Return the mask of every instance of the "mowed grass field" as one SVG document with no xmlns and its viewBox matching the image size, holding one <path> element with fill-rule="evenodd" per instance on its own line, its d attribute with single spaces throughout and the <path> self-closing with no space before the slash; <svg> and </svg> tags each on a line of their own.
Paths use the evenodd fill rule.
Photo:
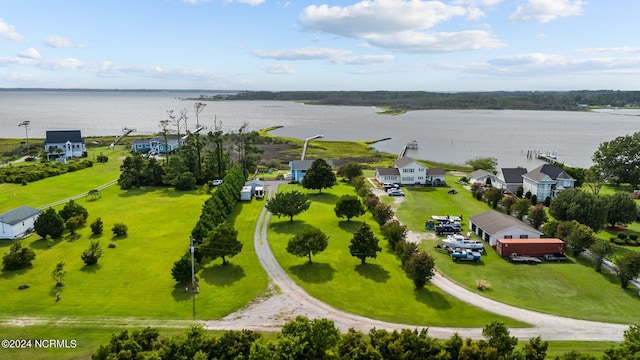
<svg viewBox="0 0 640 360">
<path fill-rule="evenodd" d="M 198 274 L 200 293 L 193 298 L 183 287 L 176 284 L 171 275 L 172 264 L 188 251 L 190 233 L 200 214 L 202 205 L 209 196 L 204 189 L 186 192 L 177 192 L 169 188 L 138 189 L 123 191 L 116 185 L 103 189 L 101 199 L 91 201 L 83 197 L 75 201 L 88 209 L 89 217 L 86 226 L 78 231 L 79 239 L 72 241 L 67 232 L 50 246 L 35 233 L 22 241 L 23 245 L 32 248 L 37 256 L 31 268 L 10 272 L 0 272 L 0 289 L 4 302 L 0 317 L 9 318 L 25 316 L 50 318 L 61 317 L 85 317 L 97 319 L 111 317 L 132 317 L 162 319 L 217 319 L 237 310 L 266 290 L 267 276 L 259 263 L 252 246 L 254 227 L 263 203 L 255 201 L 237 206 L 231 218 L 239 233 L 239 239 L 245 244 L 242 253 L 230 259 L 230 265 L 222 266 L 220 259 L 205 265 Z M 4 211 L 23 204 L 37 206 L 79 194 L 117 177 L 117 167 L 111 165 L 112 158 L 108 164 L 97 164 L 93 168 L 31 183 L 26 186 L 7 184 L 0 186 L 1 209 Z M 100 241 L 104 254 L 96 266 L 85 266 L 79 257 L 93 239 Z M 59 261 L 65 262 L 66 277 L 62 288 L 56 288 L 51 273 Z M 123 223 L 128 226 L 128 237 L 113 239 L 110 229 L 116 223 Z M 98 217 L 104 221 L 104 234 L 94 237 L 88 225 Z M 0 253 L 6 253 L 12 241 L 0 242 Z M 54 296 L 59 291 L 62 299 L 57 303 Z M 17 290 L 23 284 L 29 285 L 29 289 Z M 15 204 L 16 197 L 22 199 L 19 205 Z M 112 241 L 116 248 L 107 248 Z"/>
<path fill-rule="evenodd" d="M 416 325 L 470 327 L 482 327 L 494 320 L 499 320 L 511 327 L 527 326 L 517 321 L 486 312 L 466 304 L 446 294 L 434 286 L 428 284 L 424 289 L 416 290 L 411 280 L 407 278 L 398 257 L 389 251 L 386 241 L 380 236 L 378 224 L 373 221 L 370 212 L 349 222 L 336 217 L 333 209 L 338 198 L 345 194 L 354 194 L 353 187 L 340 183 L 331 189 L 324 189 L 321 194 L 302 189 L 301 185 L 283 184 L 278 191 L 289 191 L 296 190 L 308 193 L 311 203 L 309 210 L 295 217 L 292 223 L 288 217 L 277 218 L 272 216 L 270 223 L 268 237 L 271 248 L 279 262 L 292 278 L 312 296 L 335 307 L 357 314 L 386 321 Z M 296 257 L 286 252 L 287 241 L 301 230 L 310 227 L 319 228 L 330 237 L 328 249 L 312 257 L 313 263 L 309 265 L 307 258 Z M 348 247 L 354 232 L 363 221 L 369 224 L 380 240 L 379 244 L 383 250 L 375 259 L 367 259 L 367 263 L 362 265 L 358 259 L 350 255 Z"/>
</svg>

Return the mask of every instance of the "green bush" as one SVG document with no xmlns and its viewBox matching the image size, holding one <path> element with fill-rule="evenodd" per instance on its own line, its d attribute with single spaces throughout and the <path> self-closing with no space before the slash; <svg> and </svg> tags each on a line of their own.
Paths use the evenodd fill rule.
<svg viewBox="0 0 640 360">
<path fill-rule="evenodd" d="M 627 238 L 627 234 L 623 232 L 617 234 L 617 237 L 622 240 L 626 240 Z"/>
<path fill-rule="evenodd" d="M 625 245 L 625 241 L 621 239 L 615 239 L 615 243 L 618 245 Z"/>
<path fill-rule="evenodd" d="M 630 234 L 629 237 L 631 240 L 636 241 L 637 241 L 638 237 L 638 234 Z"/>
<path fill-rule="evenodd" d="M 116 223 L 112 228 L 112 233 L 113 231 L 114 236 L 123 236 L 127 235 L 128 227 L 124 224 L 120 223 Z"/>
<path fill-rule="evenodd" d="M 615 243 L 617 239 L 617 237 L 613 236 L 610 237 L 610 242 L 614 242 Z"/>
</svg>

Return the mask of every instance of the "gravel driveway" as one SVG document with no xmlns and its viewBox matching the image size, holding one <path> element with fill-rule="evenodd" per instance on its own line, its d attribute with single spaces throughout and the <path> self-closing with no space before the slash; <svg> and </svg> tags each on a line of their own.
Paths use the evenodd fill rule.
<svg viewBox="0 0 640 360">
<path fill-rule="evenodd" d="M 414 325 L 388 323 L 345 312 L 334 308 L 310 296 L 289 277 L 276 260 L 268 245 L 267 232 L 270 215 L 263 207 L 254 234 L 254 243 L 257 255 L 270 278 L 269 291 L 263 298 L 258 299 L 243 309 L 220 320 L 206 321 L 204 325 L 207 329 L 230 330 L 250 329 L 257 331 L 277 331 L 283 324 L 299 315 L 315 318 L 326 318 L 332 320 L 339 329 L 345 333 L 350 327 L 366 333 L 372 328 L 392 330 L 405 328 L 414 329 Z M 522 309 L 491 300 L 457 285 L 440 274 L 435 274 L 430 283 L 449 294 L 470 304 L 491 312 L 532 324 L 530 328 L 510 328 L 511 335 L 525 340 L 538 336 L 548 340 L 622 341 L 627 325 L 613 324 L 571 319 Z M 457 333 L 464 338 L 482 339 L 481 328 L 429 327 L 429 336 L 445 339 Z M 284 182 L 267 182 L 266 190 L 270 195 L 276 192 L 278 185 Z M 419 241 L 424 234 L 410 233 L 408 238 L 413 241 Z M 402 197 L 396 197 L 397 202 L 403 201 Z"/>
</svg>

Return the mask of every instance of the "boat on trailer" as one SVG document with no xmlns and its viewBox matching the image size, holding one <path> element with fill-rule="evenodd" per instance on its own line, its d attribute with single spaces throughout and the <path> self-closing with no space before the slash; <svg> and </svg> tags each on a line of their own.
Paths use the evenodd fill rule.
<svg viewBox="0 0 640 360">
<path fill-rule="evenodd" d="M 456 248 L 476 250 L 483 251 L 484 249 L 484 245 L 482 241 L 476 240 L 472 240 L 461 235 L 457 234 L 450 234 L 446 238 L 442 240 L 443 244 L 451 248 Z"/>
</svg>

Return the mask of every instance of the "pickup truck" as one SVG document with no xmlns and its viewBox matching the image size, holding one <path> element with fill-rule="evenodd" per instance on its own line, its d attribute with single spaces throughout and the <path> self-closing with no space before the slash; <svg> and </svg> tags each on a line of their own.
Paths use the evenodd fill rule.
<svg viewBox="0 0 640 360">
<path fill-rule="evenodd" d="M 435 227 L 435 231 L 437 235 L 450 234 L 457 234 L 461 232 L 461 231 L 460 227 L 454 225 L 450 225 L 449 224 L 445 225 L 438 225 Z"/>
<path fill-rule="evenodd" d="M 462 250 L 464 251 L 455 251 L 451 253 L 451 257 L 453 261 L 471 261 L 478 262 L 481 258 L 481 254 L 480 252 L 472 251 L 468 251 Z"/>
</svg>

